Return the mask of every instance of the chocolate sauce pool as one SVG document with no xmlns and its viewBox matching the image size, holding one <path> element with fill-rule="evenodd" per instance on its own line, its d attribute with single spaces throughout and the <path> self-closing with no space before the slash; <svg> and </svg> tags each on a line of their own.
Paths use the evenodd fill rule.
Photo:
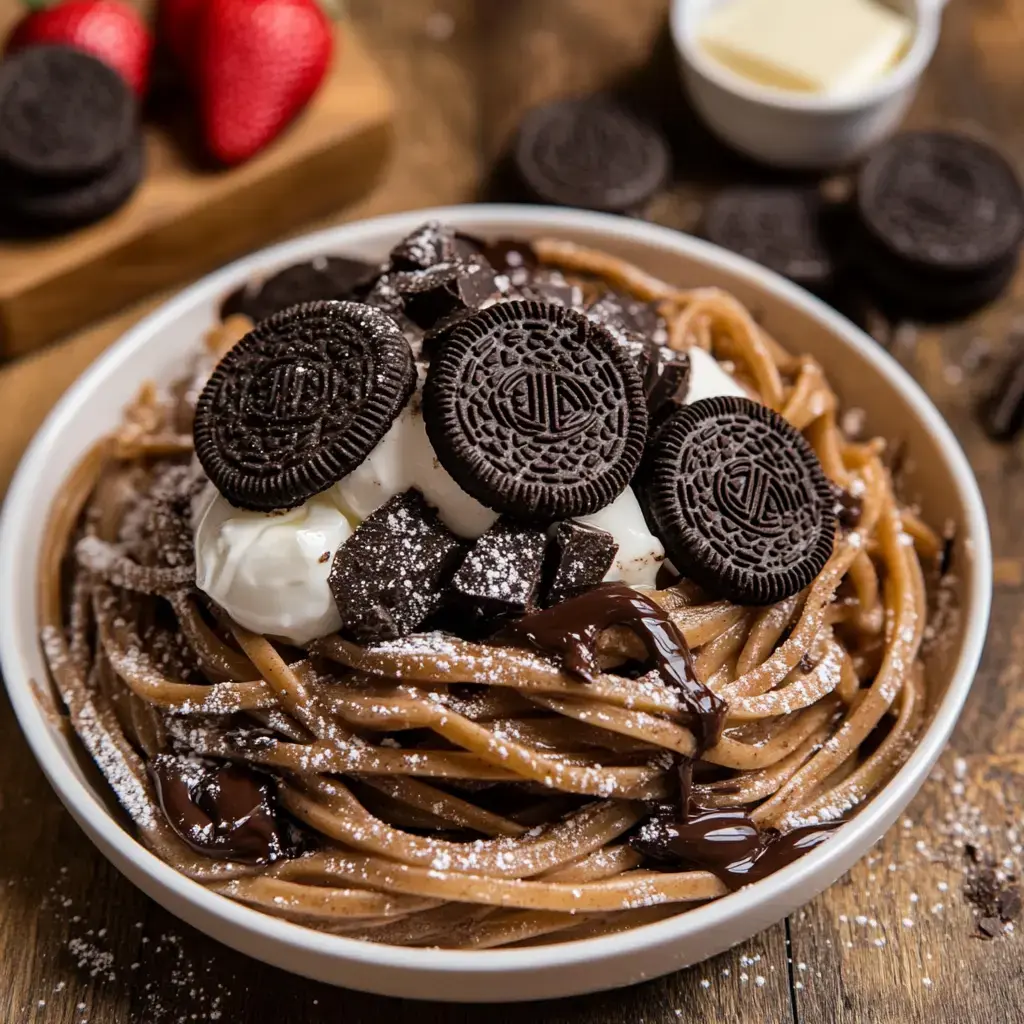
<svg viewBox="0 0 1024 1024">
<path fill-rule="evenodd" d="M 718 809 L 706 810 L 690 808 L 682 820 L 678 820 L 678 810 L 649 819 L 629 844 L 662 867 L 686 867 L 711 871 L 732 891 L 759 880 L 793 862 L 831 837 L 843 821 L 801 826 L 783 834 L 770 830 L 760 831 L 744 810 Z"/>
<path fill-rule="evenodd" d="M 586 592 L 545 610 L 527 616 L 507 628 L 503 634 L 506 639 L 524 641 L 538 650 L 559 654 L 565 668 L 591 684 L 601 673 L 596 650 L 598 634 L 614 625 L 628 626 L 640 638 L 663 681 L 679 695 L 684 711 L 694 722 L 699 753 L 714 745 L 720 738 L 728 705 L 697 679 L 690 650 L 680 630 L 657 603 L 623 583 L 603 583 Z"/>
<path fill-rule="evenodd" d="M 269 785 L 256 774 L 236 765 L 212 763 L 160 753 L 147 766 L 159 804 L 172 828 L 188 846 L 200 853 L 246 862 L 267 863 L 281 855 L 282 843 L 276 820 L 270 805 Z"/>
</svg>

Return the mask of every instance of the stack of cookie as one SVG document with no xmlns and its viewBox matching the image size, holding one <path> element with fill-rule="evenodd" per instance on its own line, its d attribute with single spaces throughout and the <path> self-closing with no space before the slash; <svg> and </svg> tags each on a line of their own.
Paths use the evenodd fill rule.
<svg viewBox="0 0 1024 1024">
<path fill-rule="evenodd" d="M 999 296 L 1014 276 L 1024 231 L 1024 192 L 1014 170 L 998 151 L 978 139 L 952 132 L 905 132 L 882 144 L 856 173 L 852 202 L 826 202 L 819 190 L 782 187 L 724 189 L 707 204 L 699 230 L 706 238 L 775 270 L 857 316 L 857 303 L 847 309 L 848 301 L 866 293 L 890 314 L 941 320 L 967 314 Z"/>
<path fill-rule="evenodd" d="M 880 294 L 935 315 L 951 314 L 979 307 L 999 296 L 1014 276 L 1024 231 L 1024 193 L 1013 169 L 997 150 L 969 136 L 940 132 L 904 132 L 876 151 L 862 168 L 857 183 L 856 209 L 859 233 L 854 249 L 862 272 Z"/>
<path fill-rule="evenodd" d="M 0 215 L 6 228 L 33 233 L 59 232 L 98 220 L 118 209 L 133 193 L 143 174 L 143 150 L 135 98 L 120 76 L 101 61 L 69 47 L 44 45 L 30 48 L 4 60 L 0 66 Z"/>
</svg>

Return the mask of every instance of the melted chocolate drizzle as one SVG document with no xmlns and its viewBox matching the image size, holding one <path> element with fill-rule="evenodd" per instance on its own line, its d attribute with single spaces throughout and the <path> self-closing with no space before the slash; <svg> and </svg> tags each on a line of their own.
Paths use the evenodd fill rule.
<svg viewBox="0 0 1024 1024">
<path fill-rule="evenodd" d="M 162 754 L 153 758 L 148 767 L 160 806 L 169 824 L 188 846 L 199 853 L 250 863 L 268 863 L 283 855 L 281 835 L 271 805 L 269 785 L 260 776 L 236 765 L 219 764 Z"/>
<path fill-rule="evenodd" d="M 684 866 L 710 871 L 732 891 L 754 882 L 784 867 L 827 840 L 845 820 L 801 826 L 783 834 L 771 829 L 761 831 L 743 809 L 707 809 L 696 807 L 691 799 L 692 760 L 680 764 L 680 783 L 682 814 L 675 808 L 666 808 L 648 820 L 630 841 L 630 845 L 656 863 L 668 868 Z"/>
<path fill-rule="evenodd" d="M 546 610 L 526 616 L 508 628 L 504 634 L 507 639 L 524 641 L 538 650 L 560 654 L 565 668 L 591 684 L 601 673 L 597 655 L 597 637 L 605 629 L 617 624 L 630 627 L 641 640 L 664 682 L 680 696 L 683 709 L 694 721 L 699 753 L 718 742 L 724 724 L 728 705 L 697 679 L 691 652 L 681 632 L 664 610 L 650 598 L 622 583 L 605 583 Z"/>
</svg>

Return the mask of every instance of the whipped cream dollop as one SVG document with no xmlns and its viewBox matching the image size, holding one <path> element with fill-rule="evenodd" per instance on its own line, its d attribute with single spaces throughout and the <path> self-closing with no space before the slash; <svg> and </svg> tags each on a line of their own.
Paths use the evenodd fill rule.
<svg viewBox="0 0 1024 1024">
<path fill-rule="evenodd" d="M 688 352 L 690 363 L 689 385 L 686 397 L 686 405 L 699 400 L 722 396 L 750 397 L 748 393 L 742 386 L 711 354 L 694 345 Z"/>
<path fill-rule="evenodd" d="M 378 444 L 358 467 L 331 488 L 336 499 L 354 521 L 360 522 L 393 496 L 415 487 L 438 510 L 439 518 L 455 534 L 467 539 L 478 539 L 497 521 L 498 514 L 483 505 L 463 490 L 441 465 L 427 436 L 422 414 L 420 393 L 417 392 Z"/>
<path fill-rule="evenodd" d="M 612 503 L 596 513 L 576 520 L 610 533 L 618 546 L 612 566 L 604 578 L 605 582 L 620 581 L 637 588 L 655 588 L 657 574 L 666 556 L 662 544 L 649 530 L 638 500 L 632 488 L 628 487 Z"/>
<path fill-rule="evenodd" d="M 426 434 L 418 391 L 384 436 L 359 467 L 330 488 L 291 511 L 269 514 L 236 509 L 209 484 L 202 492 L 193 508 L 197 585 L 243 627 L 301 645 L 336 631 L 341 623 L 328 582 L 333 555 L 368 515 L 394 496 L 416 487 L 452 532 L 471 541 L 483 535 L 499 516 L 465 492 L 442 467 Z M 605 581 L 621 581 L 637 588 L 653 588 L 666 554 L 660 541 L 650 532 L 635 493 L 628 486 L 609 506 L 579 520 L 610 533 L 619 547 Z M 747 396 L 744 389 L 708 352 L 695 348 L 690 351 L 691 369 L 687 403 L 720 395 Z"/>
<path fill-rule="evenodd" d="M 319 494 L 293 510 L 269 514 L 236 509 L 209 484 L 203 491 L 193 508 L 197 586 L 214 600 L 238 623 L 249 630 L 281 638 L 299 646 L 338 630 L 341 621 L 327 580 L 335 551 L 352 535 L 355 528 L 330 492 Z"/>
</svg>

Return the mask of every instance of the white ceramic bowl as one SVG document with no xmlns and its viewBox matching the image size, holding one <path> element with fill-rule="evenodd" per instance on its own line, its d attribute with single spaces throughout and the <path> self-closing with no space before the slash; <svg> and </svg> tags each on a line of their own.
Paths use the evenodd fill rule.
<svg viewBox="0 0 1024 1024">
<path fill-rule="evenodd" d="M 918 83 L 935 50 L 940 33 L 942 10 L 946 0 L 888 0 L 912 19 L 916 28 L 911 46 L 899 64 L 880 81 L 847 97 L 814 96 L 759 85 L 737 74 L 707 54 L 699 42 L 701 24 L 712 9 L 732 0 L 674 0 L 670 16 L 670 26 L 682 77 L 694 105 L 713 132 L 733 148 L 758 161 L 785 168 L 828 169 L 852 163 L 896 130 L 917 90 Z"/>
<path fill-rule="evenodd" d="M 946 424 L 911 378 L 859 330 L 814 298 L 755 264 L 688 236 L 640 221 L 575 211 L 517 206 L 469 206 L 401 214 L 336 228 L 274 247 L 235 263 L 192 286 L 131 330 L 87 371 L 55 408 L 26 453 L 6 500 L 0 534 L 0 649 L 6 686 L 25 735 L 55 790 L 90 838 L 127 877 L 174 914 L 230 946 L 282 968 L 331 983 L 389 995 L 463 1001 L 514 1001 L 576 994 L 638 982 L 707 958 L 761 931 L 834 882 L 883 834 L 914 795 L 942 750 L 970 686 L 986 633 L 991 585 L 989 540 L 983 506 L 968 464 Z M 935 522 L 951 515 L 961 526 L 958 560 L 964 625 L 934 670 L 935 713 L 912 757 L 887 787 L 828 843 L 767 879 L 706 906 L 624 934 L 537 948 L 468 952 L 390 947 L 314 932 L 252 910 L 213 893 L 172 870 L 124 831 L 77 761 L 67 736 L 53 726 L 36 699 L 33 682 L 47 678 L 37 639 L 36 570 L 45 511 L 60 488 L 63 475 L 92 442 L 118 422 L 121 408 L 145 378 L 171 379 L 213 320 L 220 298 L 251 275 L 327 252 L 381 258 L 393 243 L 427 218 L 437 218 L 479 235 L 560 236 L 617 253 L 681 285 L 716 284 L 731 289 L 783 341 L 819 357 L 848 402 L 864 408 L 870 428 L 908 444 L 912 485 Z"/>
</svg>

